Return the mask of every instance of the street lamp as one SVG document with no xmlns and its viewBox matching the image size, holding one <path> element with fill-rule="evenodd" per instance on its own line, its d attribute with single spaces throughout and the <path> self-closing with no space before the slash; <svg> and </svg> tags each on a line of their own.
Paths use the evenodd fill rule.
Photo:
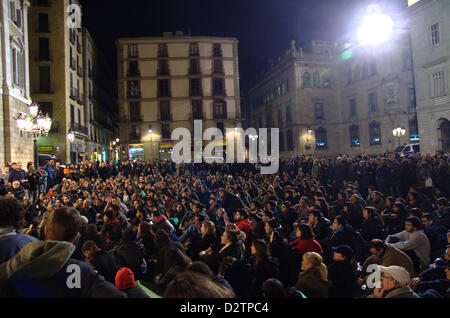
<svg viewBox="0 0 450 318">
<path fill-rule="evenodd" d="M 70 155 L 72 151 L 72 146 L 75 139 L 75 136 L 73 132 L 71 131 L 69 131 L 68 135 L 67 133 L 67 138 L 70 143 Z M 75 163 L 77 163 L 78 155 L 78 149 L 79 148 L 75 147 L 76 152 Z"/>
<path fill-rule="evenodd" d="M 51 118 L 46 113 L 45 117 L 40 111 L 39 113 L 39 107 L 35 103 L 31 103 L 28 108 L 29 108 L 29 114 L 23 113 L 19 113 L 15 119 L 18 128 L 21 136 L 25 134 L 33 137 L 34 151 L 34 165 L 37 170 L 39 167 L 38 157 L 37 142 L 37 138 L 43 136 L 47 136 L 51 128 L 52 122 Z"/>
<path fill-rule="evenodd" d="M 153 149 L 152 134 L 152 126 L 153 125 L 149 124 L 149 131 L 148 129 L 150 136 L 151 140 L 150 144 L 151 150 L 151 157 L 153 161 Z"/>
<path fill-rule="evenodd" d="M 364 18 L 361 25 L 358 30 L 358 40 L 360 44 L 365 45 L 375 45 L 380 44 L 386 41 L 392 33 L 394 26 L 393 21 L 391 17 L 385 14 L 378 12 L 374 12 Z"/>
<path fill-rule="evenodd" d="M 406 131 L 405 129 L 401 127 L 398 127 L 393 130 L 393 135 L 396 137 L 398 137 L 399 143 L 399 148 L 400 146 L 400 141 L 401 137 L 405 135 Z"/>
</svg>

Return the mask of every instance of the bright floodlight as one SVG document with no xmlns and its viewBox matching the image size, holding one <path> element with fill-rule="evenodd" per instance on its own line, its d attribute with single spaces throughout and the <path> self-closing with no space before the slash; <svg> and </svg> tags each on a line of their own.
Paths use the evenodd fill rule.
<svg viewBox="0 0 450 318">
<path fill-rule="evenodd" d="M 359 42 L 363 45 L 372 45 L 379 44 L 387 40 L 391 34 L 393 29 L 394 24 L 392 19 L 388 15 L 380 13 L 372 13 L 372 14 L 364 18 L 361 26 L 358 31 L 358 38 Z"/>
</svg>

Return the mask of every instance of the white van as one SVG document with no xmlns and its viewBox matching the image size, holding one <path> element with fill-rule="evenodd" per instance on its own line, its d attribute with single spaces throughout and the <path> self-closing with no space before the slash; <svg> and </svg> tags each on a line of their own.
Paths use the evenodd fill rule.
<svg viewBox="0 0 450 318">
<path fill-rule="evenodd" d="M 415 143 L 413 144 L 408 144 L 401 146 L 398 147 L 395 151 L 395 152 L 400 154 L 401 158 L 402 157 L 416 153 L 420 152 L 420 148 L 419 143 Z"/>
</svg>

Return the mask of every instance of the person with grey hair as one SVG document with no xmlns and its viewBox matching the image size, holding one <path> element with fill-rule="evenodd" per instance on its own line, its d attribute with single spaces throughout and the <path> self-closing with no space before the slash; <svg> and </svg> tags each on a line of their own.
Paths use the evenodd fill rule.
<svg viewBox="0 0 450 318">
<path fill-rule="evenodd" d="M 381 283 L 380 287 L 374 289 L 374 293 L 368 298 L 420 298 L 409 286 L 411 278 L 408 272 L 405 268 L 398 266 L 394 265 L 389 267 L 379 266 L 378 265 L 378 269 L 381 273 Z"/>
</svg>

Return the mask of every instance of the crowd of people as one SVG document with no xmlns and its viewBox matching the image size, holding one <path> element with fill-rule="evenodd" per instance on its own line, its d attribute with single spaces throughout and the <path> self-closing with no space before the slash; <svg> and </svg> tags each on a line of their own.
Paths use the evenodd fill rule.
<svg viewBox="0 0 450 318">
<path fill-rule="evenodd" d="M 25 172 L 19 162 L 4 166 L 0 178 L 0 296 L 5 297 L 103 297 L 158 298 L 162 297 L 311 298 L 445 298 L 449 296 L 450 224 L 449 206 L 450 190 L 449 154 L 404 156 L 388 153 L 370 156 L 333 155 L 316 158 L 302 156 L 280 161 L 279 172 L 268 175 L 258 173 L 261 165 L 246 163 L 181 164 L 166 160 L 153 161 L 85 162 L 69 165 L 48 161 L 37 170 L 30 161 Z M 74 267 L 79 269 L 80 284 L 69 283 Z"/>
</svg>

